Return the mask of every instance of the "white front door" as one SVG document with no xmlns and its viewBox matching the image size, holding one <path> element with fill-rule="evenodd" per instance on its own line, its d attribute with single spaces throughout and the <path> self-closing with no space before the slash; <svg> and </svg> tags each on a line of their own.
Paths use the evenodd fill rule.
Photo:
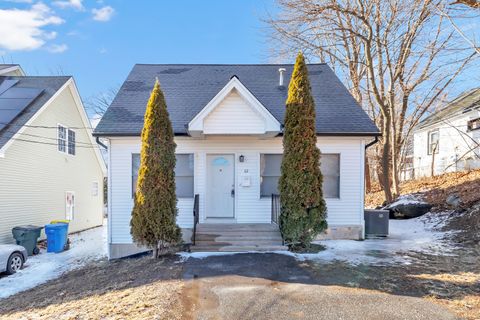
<svg viewBox="0 0 480 320">
<path fill-rule="evenodd" d="M 234 218 L 234 199 L 235 194 L 234 171 L 235 157 L 231 154 L 213 154 L 207 156 L 207 166 L 206 215 L 207 218 Z"/>
</svg>

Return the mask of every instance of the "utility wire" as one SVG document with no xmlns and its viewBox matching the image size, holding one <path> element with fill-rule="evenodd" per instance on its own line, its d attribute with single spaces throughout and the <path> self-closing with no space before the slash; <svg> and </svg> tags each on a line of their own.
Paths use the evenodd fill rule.
<svg viewBox="0 0 480 320">
<path fill-rule="evenodd" d="M 58 129 L 58 126 L 52 126 L 34 125 L 29 125 L 23 124 L 25 125 L 20 125 L 12 124 L 4 122 L 0 122 L 1 125 L 16 127 L 38 128 L 47 129 Z M 68 129 L 89 129 L 93 130 L 95 128 L 91 127 L 68 127 Z"/>
<path fill-rule="evenodd" d="M 30 140 L 18 138 L 12 138 L 8 140 L 11 140 L 24 142 L 31 143 L 46 145 L 57 146 L 59 145 L 57 143 L 43 142 L 45 141 Z M 99 146 L 89 145 L 90 146 L 82 145 L 75 145 L 76 148 L 95 149 L 103 149 Z"/>
<path fill-rule="evenodd" d="M 54 138 L 45 136 L 32 134 L 24 133 L 20 133 L 12 131 L 3 131 L 6 132 L 14 134 L 18 134 L 22 135 L 27 136 L 38 138 L 51 140 L 58 141 L 58 138 Z M 75 141 L 76 144 L 90 145 L 92 146 L 93 144 L 89 142 Z"/>
</svg>

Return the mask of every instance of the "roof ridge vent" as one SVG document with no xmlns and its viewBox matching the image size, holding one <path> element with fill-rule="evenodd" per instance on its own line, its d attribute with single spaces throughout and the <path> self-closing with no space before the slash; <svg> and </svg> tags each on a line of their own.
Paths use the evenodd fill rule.
<svg viewBox="0 0 480 320">
<path fill-rule="evenodd" d="M 280 68 L 278 69 L 279 75 L 279 86 L 284 86 L 284 74 L 286 71 L 286 69 L 284 68 Z"/>
</svg>

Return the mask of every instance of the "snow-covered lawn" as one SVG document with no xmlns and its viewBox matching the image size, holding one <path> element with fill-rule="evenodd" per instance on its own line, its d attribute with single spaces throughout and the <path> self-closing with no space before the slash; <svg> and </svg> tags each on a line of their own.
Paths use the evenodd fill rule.
<svg viewBox="0 0 480 320">
<path fill-rule="evenodd" d="M 449 234 L 438 230 L 445 222 L 445 215 L 438 213 L 428 213 L 423 216 L 417 218 L 405 220 L 390 220 L 389 229 L 389 237 L 382 239 L 368 239 L 363 241 L 341 240 L 328 240 L 314 242 L 325 246 L 326 250 L 320 252 L 315 254 L 299 254 L 286 251 L 279 251 L 274 253 L 289 255 L 301 260 L 311 260 L 328 263 L 336 260 L 346 262 L 355 265 L 359 264 L 382 265 L 402 263 L 409 264 L 412 258 L 407 254 L 414 252 L 437 255 L 442 254 L 450 254 L 454 247 L 452 243 L 448 240 Z M 190 258 L 202 259 L 211 256 L 236 254 L 231 252 L 197 252 L 193 253 L 179 253 L 183 260 Z"/>
<path fill-rule="evenodd" d="M 63 273 L 83 266 L 90 262 L 106 257 L 107 253 L 106 239 L 107 233 L 106 225 L 68 236 L 71 242 L 71 246 L 70 250 L 59 253 L 48 253 L 42 249 L 40 254 L 29 258 L 26 263 L 24 269 L 11 276 L 0 276 L 0 299 L 34 287 L 49 280 L 56 278 Z"/>
</svg>

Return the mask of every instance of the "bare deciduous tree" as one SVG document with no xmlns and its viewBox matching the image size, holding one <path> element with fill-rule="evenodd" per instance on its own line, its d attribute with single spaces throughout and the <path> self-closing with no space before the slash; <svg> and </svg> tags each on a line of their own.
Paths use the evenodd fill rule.
<svg viewBox="0 0 480 320">
<path fill-rule="evenodd" d="M 376 148 L 377 173 L 387 201 L 392 201 L 399 192 L 400 163 L 407 139 L 411 134 L 414 127 L 429 109 L 433 108 L 457 77 L 475 59 L 475 52 L 466 49 L 465 41 L 458 41 L 459 35 L 438 11 L 437 7 L 448 13 L 447 5 L 438 1 L 426 0 L 358 0 L 354 1 L 340 0 L 277 0 L 281 11 L 278 15 L 267 20 L 272 30 L 272 38 L 280 44 L 275 52 L 279 55 L 288 55 L 301 49 L 312 59 L 329 63 L 339 75 L 343 76 L 353 96 L 367 111 L 381 130 L 382 136 Z"/>
<path fill-rule="evenodd" d="M 93 115 L 97 117 L 102 117 L 105 112 L 110 105 L 119 90 L 118 87 L 112 87 L 106 91 L 91 97 L 86 100 L 85 103 L 86 109 Z"/>
</svg>

